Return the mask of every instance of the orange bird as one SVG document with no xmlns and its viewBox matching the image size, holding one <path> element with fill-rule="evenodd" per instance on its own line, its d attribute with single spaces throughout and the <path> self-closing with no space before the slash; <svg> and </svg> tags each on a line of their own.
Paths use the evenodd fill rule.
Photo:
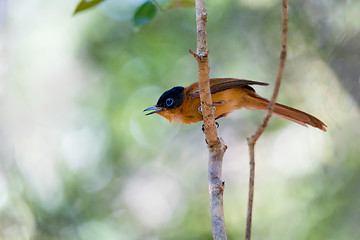
<svg viewBox="0 0 360 240">
<path fill-rule="evenodd" d="M 258 82 L 243 79 L 229 78 L 214 78 L 210 80 L 210 87 L 213 105 L 215 109 L 215 118 L 218 119 L 226 116 L 231 112 L 238 109 L 244 108 L 252 110 L 266 110 L 270 101 L 258 95 L 250 85 L 260 85 L 265 86 L 269 83 Z M 160 97 L 155 106 L 147 108 L 143 111 L 153 111 L 146 114 L 147 115 L 156 113 L 167 119 L 171 122 L 179 122 L 187 124 L 195 123 L 203 120 L 201 112 L 198 81 L 186 87 L 178 86 L 164 92 Z M 325 132 L 327 126 L 319 119 L 305 112 L 277 103 L 276 102 L 273 114 L 304 126 L 310 125 Z"/>
</svg>

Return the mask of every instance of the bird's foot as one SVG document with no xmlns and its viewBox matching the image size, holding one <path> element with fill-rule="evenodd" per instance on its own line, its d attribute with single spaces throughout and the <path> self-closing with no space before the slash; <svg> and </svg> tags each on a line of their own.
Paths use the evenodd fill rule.
<svg viewBox="0 0 360 240">
<path fill-rule="evenodd" d="M 214 106 L 219 105 L 223 105 L 226 103 L 223 101 L 219 102 L 214 102 L 212 103 L 212 107 L 214 110 L 215 111 L 216 111 L 216 107 Z M 200 105 L 198 108 L 198 112 L 202 115 L 202 108 Z"/>
<path fill-rule="evenodd" d="M 220 125 L 219 124 L 216 120 L 215 122 L 216 128 L 219 128 Z M 202 131 L 205 133 L 204 123 L 203 125 L 202 123 Z"/>
<path fill-rule="evenodd" d="M 199 114 L 203 115 L 202 114 L 202 107 L 200 107 L 202 106 L 198 107 L 198 110 Z M 216 107 L 214 106 L 211 107 L 215 110 L 213 111 L 216 111 Z"/>
</svg>

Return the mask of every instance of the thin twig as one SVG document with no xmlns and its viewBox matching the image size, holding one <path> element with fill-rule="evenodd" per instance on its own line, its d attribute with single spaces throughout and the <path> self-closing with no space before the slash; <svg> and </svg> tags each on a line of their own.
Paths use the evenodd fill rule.
<svg viewBox="0 0 360 240">
<path fill-rule="evenodd" d="M 278 69 L 278 73 L 275 86 L 271 100 L 268 107 L 266 116 L 265 116 L 261 125 L 256 132 L 256 133 L 247 139 L 249 148 L 250 160 L 249 192 L 248 207 L 245 240 L 251 240 L 251 229 L 252 217 L 253 201 L 254 189 L 255 167 L 255 163 L 254 148 L 257 141 L 264 131 L 273 112 L 282 79 L 285 63 L 287 52 L 287 43 L 288 21 L 288 0 L 283 0 L 282 5 L 282 49 L 280 55 L 280 61 Z"/>
<path fill-rule="evenodd" d="M 210 206 L 210 211 L 212 224 L 213 238 L 216 240 L 226 240 L 225 222 L 224 218 L 223 203 L 224 182 L 221 180 L 223 156 L 227 148 L 218 137 L 215 121 L 214 110 L 212 106 L 209 78 L 209 70 L 207 40 L 207 17 L 204 0 L 196 0 L 195 4 L 196 8 L 197 43 L 197 54 L 190 50 L 190 53 L 194 56 L 198 63 L 198 81 L 200 94 L 201 108 L 203 117 L 205 137 L 208 145 L 209 153 L 208 180 L 209 180 Z"/>
</svg>

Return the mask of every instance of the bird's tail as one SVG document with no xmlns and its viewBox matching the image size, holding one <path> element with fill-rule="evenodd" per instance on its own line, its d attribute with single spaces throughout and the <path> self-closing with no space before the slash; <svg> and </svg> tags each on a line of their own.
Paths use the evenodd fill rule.
<svg viewBox="0 0 360 240">
<path fill-rule="evenodd" d="M 294 108 L 289 107 L 278 103 L 276 103 L 274 109 L 274 114 L 283 118 L 294 122 L 304 126 L 310 125 L 323 131 L 326 131 L 326 125 L 322 121 L 315 117 L 309 114 Z M 266 110 L 270 101 L 252 92 L 246 96 L 246 104 L 245 108 L 249 109 Z"/>
</svg>

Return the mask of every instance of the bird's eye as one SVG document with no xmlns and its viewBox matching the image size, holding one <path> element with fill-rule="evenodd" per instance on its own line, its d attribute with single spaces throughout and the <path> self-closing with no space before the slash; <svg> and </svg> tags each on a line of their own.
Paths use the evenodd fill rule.
<svg viewBox="0 0 360 240">
<path fill-rule="evenodd" d="M 166 101 L 166 105 L 169 106 L 171 106 L 173 103 L 174 102 L 172 98 L 168 98 Z"/>
</svg>

